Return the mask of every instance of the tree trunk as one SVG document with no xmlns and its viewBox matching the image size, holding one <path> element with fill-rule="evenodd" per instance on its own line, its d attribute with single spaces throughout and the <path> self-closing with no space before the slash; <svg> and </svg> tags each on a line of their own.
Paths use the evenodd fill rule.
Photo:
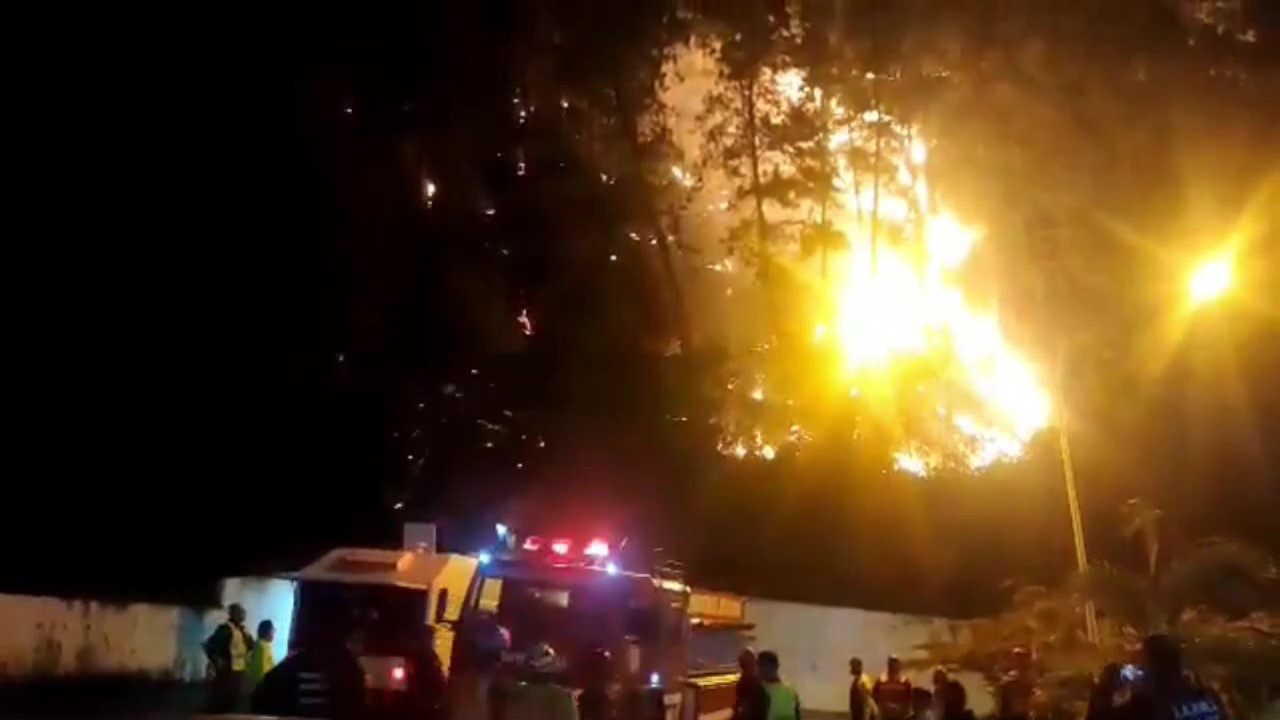
<svg viewBox="0 0 1280 720">
<path fill-rule="evenodd" d="M 828 207 L 831 193 L 831 185 L 824 184 L 819 188 L 820 198 L 819 211 L 820 273 L 820 279 L 824 289 L 827 285 L 828 273 L 828 247 L 830 239 L 827 232 Z M 829 94 L 824 91 L 820 111 L 820 152 L 823 160 L 819 183 L 829 183 L 834 173 L 834 168 L 829 158 L 829 117 L 828 112 Z"/>
<path fill-rule="evenodd" d="M 918 190 L 918 182 L 924 167 L 915 163 L 913 159 L 913 149 L 917 138 L 913 128 L 909 126 L 907 132 L 906 143 L 908 164 L 911 169 L 910 174 L 910 185 L 908 189 L 908 206 L 913 214 L 914 228 L 914 233 L 913 253 L 917 272 L 923 273 L 927 256 L 925 233 L 926 229 L 927 207 L 920 202 Z"/>
<path fill-rule="evenodd" d="M 879 212 L 881 160 L 882 150 L 882 132 L 883 122 L 877 88 L 878 82 L 877 78 L 872 78 L 872 103 L 875 114 L 874 143 L 872 164 L 873 180 L 872 215 L 870 233 L 870 249 L 871 269 L 874 274 L 877 267 L 878 239 L 880 220 Z"/>
<path fill-rule="evenodd" d="M 663 227 L 655 225 L 656 236 L 660 262 L 664 275 L 667 279 L 676 318 L 676 330 L 682 353 L 690 352 L 692 340 L 692 327 L 687 305 L 673 256 L 668 237 Z M 673 235 L 678 234 L 678 217 L 673 222 Z"/>
<path fill-rule="evenodd" d="M 762 185 L 759 162 L 758 132 L 756 106 L 756 82 L 754 77 L 749 77 L 742 84 L 742 99 L 745 111 L 749 166 L 751 174 L 751 190 L 754 200 L 757 240 L 757 248 L 760 276 L 767 275 L 766 267 L 768 255 L 768 228 L 763 205 Z"/>
<path fill-rule="evenodd" d="M 630 155 L 628 174 L 632 176 L 623 190 L 629 194 L 628 201 L 639 203 L 641 218 L 655 239 L 663 275 L 669 292 L 676 323 L 676 334 L 683 353 L 691 350 L 692 336 L 691 322 L 683 289 L 675 263 L 667 230 L 653 201 L 653 196 L 643 179 L 643 161 L 639 126 L 633 106 L 625 92 L 622 78 L 615 75 L 615 93 Z"/>
</svg>

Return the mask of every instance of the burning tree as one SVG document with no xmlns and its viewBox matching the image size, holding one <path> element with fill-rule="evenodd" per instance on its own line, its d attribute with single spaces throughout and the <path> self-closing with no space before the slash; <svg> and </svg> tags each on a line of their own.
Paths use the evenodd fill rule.
<svg viewBox="0 0 1280 720">
<path fill-rule="evenodd" d="M 731 457 L 772 460 L 785 448 L 798 448 L 817 430 L 810 422 L 840 402 L 855 404 L 860 426 L 872 424 L 893 438 L 896 468 L 920 476 L 951 462 L 976 470 L 1021 456 L 1029 439 L 1049 421 L 1049 401 L 1033 366 L 1005 340 L 995 314 L 970 302 L 959 277 L 980 234 L 939 203 L 927 175 L 930 136 L 895 97 L 908 76 L 876 48 L 865 57 L 840 50 L 858 39 L 827 32 L 801 12 L 806 22 L 768 16 L 780 28 L 772 34 L 753 23 L 700 49 L 718 60 L 718 87 L 705 98 L 703 155 L 711 160 L 703 181 L 723 195 L 726 257 L 707 266 L 728 276 L 743 265 L 755 265 L 757 282 L 725 290 L 750 307 L 751 329 L 735 339 L 741 362 L 729 378 L 720 450 Z M 871 432 L 870 426 L 839 429 Z M 823 6 L 802 5 L 803 12 Z"/>
</svg>

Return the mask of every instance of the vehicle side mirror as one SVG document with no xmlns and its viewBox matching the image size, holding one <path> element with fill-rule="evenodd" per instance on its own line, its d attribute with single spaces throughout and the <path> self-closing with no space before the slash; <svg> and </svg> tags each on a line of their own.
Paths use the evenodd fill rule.
<svg viewBox="0 0 1280 720">
<path fill-rule="evenodd" d="M 448 605 L 448 588 L 443 588 L 439 590 L 436 601 L 434 623 L 441 624 L 447 621 Z"/>
</svg>

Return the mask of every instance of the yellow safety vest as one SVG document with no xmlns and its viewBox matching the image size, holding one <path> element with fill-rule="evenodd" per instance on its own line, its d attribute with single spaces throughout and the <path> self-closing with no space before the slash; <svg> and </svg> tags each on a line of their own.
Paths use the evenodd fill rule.
<svg viewBox="0 0 1280 720">
<path fill-rule="evenodd" d="M 271 671 L 274 666 L 274 658 L 272 645 L 259 639 L 249 654 L 246 676 L 250 684 L 255 684 L 261 680 L 264 675 Z"/>
<path fill-rule="evenodd" d="M 248 650 L 248 644 L 244 632 L 234 624 L 228 623 L 231 630 L 231 636 L 229 645 L 230 661 L 230 668 L 232 672 L 242 672 L 246 669 Z"/>
</svg>

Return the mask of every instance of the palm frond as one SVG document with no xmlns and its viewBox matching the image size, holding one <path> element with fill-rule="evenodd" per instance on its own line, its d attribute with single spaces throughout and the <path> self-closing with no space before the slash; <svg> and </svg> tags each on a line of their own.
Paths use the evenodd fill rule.
<svg viewBox="0 0 1280 720">
<path fill-rule="evenodd" d="M 1101 611 L 1111 620 L 1122 627 L 1127 627 L 1139 632 L 1148 632 L 1157 629 L 1158 619 L 1153 611 L 1148 584 L 1144 577 L 1109 564 L 1093 564 L 1085 573 L 1077 575 L 1072 583 L 1075 591 L 1094 602 Z"/>
<path fill-rule="evenodd" d="M 1201 543 L 1193 550 L 1171 563 L 1160 579 L 1156 592 L 1158 601 L 1171 618 L 1176 618 L 1189 608 L 1203 605 L 1231 615 L 1241 615 L 1259 607 L 1265 595 L 1265 589 L 1277 580 L 1276 562 L 1265 552 L 1243 543 L 1221 539 L 1211 539 Z"/>
</svg>

